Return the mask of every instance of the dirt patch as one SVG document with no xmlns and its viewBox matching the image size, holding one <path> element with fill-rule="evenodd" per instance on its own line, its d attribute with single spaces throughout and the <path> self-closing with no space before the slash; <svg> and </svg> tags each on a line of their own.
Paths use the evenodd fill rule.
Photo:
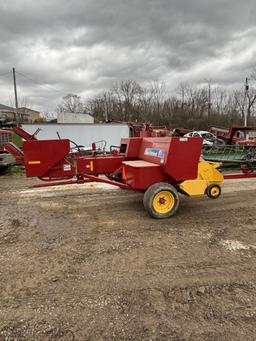
<svg viewBox="0 0 256 341">
<path fill-rule="evenodd" d="M 255 261 L 256 247 L 256 180 L 229 182 L 223 186 L 223 196 L 217 200 L 181 198 L 181 206 L 176 216 L 166 220 L 154 220 L 147 215 L 143 208 L 141 194 L 99 186 L 77 185 L 43 189 L 28 188 L 34 181 L 19 175 L 11 176 L 0 177 L 1 198 L 0 204 L 0 340 L 178 340 L 255 340 L 256 330 L 256 288 L 255 284 L 256 268 Z"/>
</svg>

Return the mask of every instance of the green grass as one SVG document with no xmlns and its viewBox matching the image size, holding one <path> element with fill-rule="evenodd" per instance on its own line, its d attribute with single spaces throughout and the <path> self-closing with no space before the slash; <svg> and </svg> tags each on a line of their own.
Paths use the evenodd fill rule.
<svg viewBox="0 0 256 341">
<path fill-rule="evenodd" d="M 12 135 L 13 143 L 20 148 L 21 146 L 22 148 L 22 138 L 16 134 L 14 132 Z"/>
<path fill-rule="evenodd" d="M 8 172 L 12 174 L 24 174 L 24 168 L 22 166 L 18 165 L 15 165 L 8 167 Z"/>
</svg>

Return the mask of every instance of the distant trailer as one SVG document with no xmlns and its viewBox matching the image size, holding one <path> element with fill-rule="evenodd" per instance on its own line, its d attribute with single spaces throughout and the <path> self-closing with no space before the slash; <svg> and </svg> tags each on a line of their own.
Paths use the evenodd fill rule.
<svg viewBox="0 0 256 341">
<path fill-rule="evenodd" d="M 60 124 L 82 124 L 93 124 L 94 122 L 94 117 L 88 114 L 72 113 L 68 113 L 64 112 L 62 113 L 58 113 L 57 119 L 57 123 Z"/>
<path fill-rule="evenodd" d="M 99 141 L 106 141 L 106 150 L 109 151 L 111 145 L 119 146 L 121 138 L 125 138 L 129 137 L 130 131 L 128 124 L 23 124 L 22 127 L 24 130 L 31 134 L 35 133 L 37 129 L 40 129 L 38 136 L 39 140 L 58 139 L 59 137 L 62 139 L 68 139 L 75 142 L 78 146 L 79 145 L 86 147 L 90 147 L 92 143 Z"/>
</svg>

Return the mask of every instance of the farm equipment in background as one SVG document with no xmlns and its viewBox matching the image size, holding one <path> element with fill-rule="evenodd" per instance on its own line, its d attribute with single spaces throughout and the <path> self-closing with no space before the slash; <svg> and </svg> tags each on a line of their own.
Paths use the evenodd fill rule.
<svg viewBox="0 0 256 341">
<path fill-rule="evenodd" d="M 12 143 L 12 131 L 10 130 L 0 129 L 0 169 L 3 168 L 5 168 L 15 163 L 15 161 L 14 157 L 10 154 L 8 152 L 5 147 L 6 145 L 7 144 Z"/>
<path fill-rule="evenodd" d="M 186 134 L 190 133 L 191 131 L 191 129 L 179 128 L 174 128 L 171 132 L 171 136 L 174 137 L 182 137 Z"/>
<path fill-rule="evenodd" d="M 256 145 L 256 127 L 254 126 L 244 126 L 232 125 L 228 128 L 222 128 L 212 127 L 208 130 L 219 138 L 223 140 L 227 145 Z"/>
<path fill-rule="evenodd" d="M 111 120 L 111 121 L 106 122 L 110 124 L 117 123 L 122 123 L 122 124 L 126 123 L 129 127 L 130 133 L 130 137 L 164 137 L 169 136 L 170 132 L 170 130 L 165 126 L 153 126 L 149 123 L 144 122 L 122 121 Z"/>
<path fill-rule="evenodd" d="M 203 156 L 205 160 L 221 162 L 225 165 L 234 167 L 241 166 L 242 171 L 247 172 L 253 172 L 256 166 L 256 127 L 250 126 L 230 126 L 230 129 L 218 128 L 213 127 L 209 130 L 226 143 L 222 146 L 211 146 L 203 148 Z"/>
</svg>

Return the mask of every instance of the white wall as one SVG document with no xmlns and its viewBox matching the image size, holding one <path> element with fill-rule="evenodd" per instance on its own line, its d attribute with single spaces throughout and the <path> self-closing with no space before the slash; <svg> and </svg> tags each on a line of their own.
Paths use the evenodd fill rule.
<svg viewBox="0 0 256 341">
<path fill-rule="evenodd" d="M 67 123 L 78 123 L 76 124 L 85 123 L 94 123 L 94 118 L 90 115 L 86 114 L 72 113 L 58 113 L 57 119 L 57 123 L 62 123 L 60 124 Z"/>
<path fill-rule="evenodd" d="M 92 143 L 101 140 L 106 140 L 107 144 L 107 150 L 109 150 L 110 145 L 120 145 L 121 138 L 129 137 L 129 128 L 127 124 L 23 124 L 22 127 L 24 130 L 32 134 L 39 128 L 42 130 L 37 134 L 38 139 L 58 139 L 57 132 L 58 132 L 61 138 L 66 138 L 86 147 L 90 147 Z"/>
</svg>

